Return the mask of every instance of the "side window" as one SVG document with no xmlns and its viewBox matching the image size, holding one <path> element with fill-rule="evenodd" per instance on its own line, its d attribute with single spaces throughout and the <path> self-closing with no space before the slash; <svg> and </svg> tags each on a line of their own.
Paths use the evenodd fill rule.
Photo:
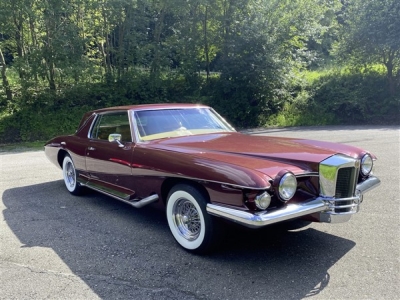
<svg viewBox="0 0 400 300">
<path fill-rule="evenodd" d="M 121 134 L 121 142 L 131 142 L 132 140 L 130 126 L 128 117 L 128 113 L 125 111 L 123 112 L 115 112 L 102 114 L 97 116 L 95 123 L 90 134 L 90 138 L 108 141 L 108 135 L 115 133 Z"/>
</svg>

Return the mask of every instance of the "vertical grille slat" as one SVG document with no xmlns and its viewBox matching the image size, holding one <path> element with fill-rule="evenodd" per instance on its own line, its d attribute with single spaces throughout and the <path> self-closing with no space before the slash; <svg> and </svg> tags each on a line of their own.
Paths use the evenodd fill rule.
<svg viewBox="0 0 400 300">
<path fill-rule="evenodd" d="M 338 170 L 335 194 L 335 198 L 345 198 L 352 197 L 354 188 L 354 177 L 355 167 L 345 167 L 347 168 L 342 168 Z M 352 201 L 336 201 L 335 206 L 337 207 L 335 210 L 336 213 L 340 213 L 347 212 L 351 211 L 352 207 L 345 207 L 352 204 Z M 343 205 L 344 207 L 338 208 Z"/>
<path fill-rule="evenodd" d="M 354 168 L 350 167 L 346 168 L 342 168 L 338 170 L 337 182 L 336 183 L 335 198 L 344 198 L 351 197 L 353 192 L 352 188 L 353 184 L 352 185 L 353 177 L 353 172 Z"/>
</svg>

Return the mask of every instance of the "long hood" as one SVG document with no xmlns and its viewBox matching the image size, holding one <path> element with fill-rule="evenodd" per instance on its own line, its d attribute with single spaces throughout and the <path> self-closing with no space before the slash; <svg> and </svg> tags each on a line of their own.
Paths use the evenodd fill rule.
<svg viewBox="0 0 400 300">
<path fill-rule="evenodd" d="M 264 136 L 252 136 L 239 133 L 225 133 L 221 134 L 213 134 L 181 137 L 153 142 L 151 147 L 199 157 L 216 161 L 253 169 L 261 172 L 273 178 L 281 169 L 286 169 L 298 174 L 318 171 L 318 164 L 323 160 L 335 154 L 339 153 L 356 158 L 360 157 L 362 150 L 351 146 L 326 142 L 298 139 L 281 138 Z"/>
</svg>

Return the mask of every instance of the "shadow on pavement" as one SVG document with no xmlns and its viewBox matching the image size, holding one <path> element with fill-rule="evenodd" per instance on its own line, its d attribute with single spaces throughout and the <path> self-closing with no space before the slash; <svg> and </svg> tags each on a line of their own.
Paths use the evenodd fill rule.
<svg viewBox="0 0 400 300">
<path fill-rule="evenodd" d="M 47 183 L 11 189 L 4 191 L 2 200 L 5 205 L 4 218 L 9 227 L 25 247 L 49 247 L 56 253 L 75 275 L 80 277 L 98 296 L 103 298 L 190 299 L 265 299 L 269 298 L 292 299 L 299 299 L 319 293 L 329 282 L 329 269 L 355 246 L 354 242 L 316 230 L 308 226 L 300 230 L 290 231 L 278 226 L 274 226 L 255 231 L 234 227 L 229 228 L 221 247 L 213 254 L 206 256 L 195 256 L 181 249 L 172 238 L 163 212 L 149 207 L 138 210 L 100 194 L 89 192 L 81 197 L 75 197 L 66 192 L 62 180 Z"/>
</svg>

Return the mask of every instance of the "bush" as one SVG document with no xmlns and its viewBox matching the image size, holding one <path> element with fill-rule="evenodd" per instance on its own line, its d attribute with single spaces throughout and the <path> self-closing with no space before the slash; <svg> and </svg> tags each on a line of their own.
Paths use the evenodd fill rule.
<svg viewBox="0 0 400 300">
<path fill-rule="evenodd" d="M 271 88 L 259 87 L 262 81 L 247 85 L 246 81 L 231 76 L 238 69 L 232 68 L 231 73 L 227 72 L 207 79 L 199 74 L 191 74 L 184 77 L 176 73 L 171 73 L 155 82 L 148 74 L 127 74 L 123 80 L 79 85 L 71 87 L 63 92 L 54 93 L 49 91 L 38 93 L 34 90 L 16 98 L 15 103 L 9 103 L 0 114 L 0 143 L 26 142 L 49 139 L 57 135 L 74 133 L 83 113 L 98 108 L 132 104 L 178 102 L 203 103 L 212 106 L 238 128 L 256 127 L 261 125 L 288 126 L 337 124 L 398 124 L 400 95 L 390 96 L 386 76 L 381 71 L 357 72 L 349 71 L 307 72 L 304 78 L 293 76 L 293 81 L 271 94 Z"/>
<path fill-rule="evenodd" d="M 201 94 L 205 79 L 198 77 L 189 82 L 181 76 L 167 77 L 156 85 L 147 74 L 140 76 L 126 76 L 124 80 L 117 82 L 86 84 L 72 87 L 61 93 L 54 93 L 47 91 L 38 94 L 34 93 L 27 94 L 8 106 L 0 117 L 0 143 L 29 142 L 27 141 L 47 140 L 58 135 L 74 133 L 83 114 L 88 111 L 105 107 L 149 103 L 182 102 L 192 102 L 196 103 L 205 98 Z"/>
<path fill-rule="evenodd" d="M 389 93 L 388 83 L 384 74 L 374 71 L 366 73 L 335 73 L 322 77 L 313 84 L 312 88 L 315 92 L 313 97 L 313 101 L 318 107 L 322 109 L 322 113 L 330 113 L 334 115 L 337 123 L 344 124 L 361 124 L 382 123 L 383 119 L 390 120 L 394 120 L 398 118 L 398 102 L 395 97 L 391 96 Z"/>
<path fill-rule="evenodd" d="M 357 72 L 346 69 L 347 70 L 337 70 L 321 73 L 317 77 L 314 72 L 309 76 L 310 80 L 306 82 L 303 86 L 295 86 L 290 89 L 297 90 L 291 102 L 287 102 L 279 113 L 270 118 L 267 124 L 272 125 L 288 126 L 311 125 L 340 124 L 399 124 L 399 105 L 400 95 L 398 90 L 396 95 L 391 96 L 389 92 L 388 82 L 384 73 L 377 70 L 373 70 L 361 72 Z M 306 94 L 305 98 L 302 94 Z"/>
</svg>

